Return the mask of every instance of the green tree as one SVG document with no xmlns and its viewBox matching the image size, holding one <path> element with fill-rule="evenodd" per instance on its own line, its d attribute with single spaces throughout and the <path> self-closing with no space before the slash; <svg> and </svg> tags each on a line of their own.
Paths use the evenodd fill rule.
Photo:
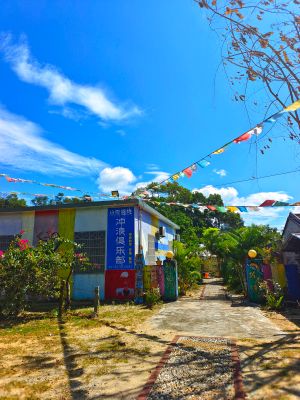
<svg viewBox="0 0 300 400">
<path fill-rule="evenodd" d="M 18 194 L 11 194 L 4 198 L 0 198 L 0 207 L 9 207 L 13 208 L 22 207 L 26 207 L 26 201 L 23 199 L 19 199 L 17 195 Z"/>
<path fill-rule="evenodd" d="M 35 206 L 44 206 L 49 204 L 49 200 L 48 196 L 35 196 L 31 201 L 31 203 Z"/>
<path fill-rule="evenodd" d="M 232 286 L 238 286 L 235 284 L 239 281 L 239 285 L 245 294 L 247 292 L 244 269 L 248 251 L 251 249 L 257 250 L 258 257 L 263 257 L 266 247 L 271 245 L 275 248 L 280 240 L 280 235 L 277 230 L 266 225 L 252 225 L 248 227 L 243 227 L 227 232 L 223 232 L 218 229 L 206 229 L 203 234 L 203 242 L 207 250 L 218 257 L 220 265 L 222 264 L 223 268 L 223 275 L 226 281 L 232 284 Z"/>
<path fill-rule="evenodd" d="M 64 193 L 60 192 L 56 195 L 55 195 L 54 199 L 49 201 L 49 204 L 53 205 L 57 205 L 65 203 L 64 202 Z"/>
<path fill-rule="evenodd" d="M 202 234 L 205 228 L 214 227 L 224 230 L 236 229 L 243 226 L 243 221 L 240 216 L 241 215 L 228 212 L 224 213 L 217 211 L 204 210 L 204 212 L 200 212 L 189 206 L 194 204 L 203 205 L 212 205 L 223 206 L 222 197 L 218 194 L 212 194 L 206 198 L 202 193 L 195 191 L 191 191 L 181 186 L 176 182 L 169 182 L 163 185 L 152 184 L 148 185 L 146 189 L 152 194 L 151 200 L 153 201 L 151 205 L 165 216 L 173 221 L 180 226 L 181 241 L 190 247 L 200 244 Z M 170 205 L 165 203 L 178 203 L 186 205 L 184 207 L 174 204 Z M 140 193 L 145 190 L 144 188 Z"/>
<path fill-rule="evenodd" d="M 60 284 L 59 274 L 65 272 L 71 271 L 74 265 L 86 260 L 81 254 L 79 257 L 75 250 L 79 247 L 73 242 L 60 238 L 54 238 L 47 241 L 40 241 L 36 247 L 31 247 L 27 241 L 19 235 L 12 242 L 6 252 L 0 251 L 0 293 L 1 297 L 0 308 L 0 316 L 4 317 L 15 316 L 19 314 L 28 304 L 30 297 L 41 296 L 45 298 L 57 298 Z M 72 245 L 72 251 L 58 251 L 60 244 L 65 244 Z"/>
</svg>

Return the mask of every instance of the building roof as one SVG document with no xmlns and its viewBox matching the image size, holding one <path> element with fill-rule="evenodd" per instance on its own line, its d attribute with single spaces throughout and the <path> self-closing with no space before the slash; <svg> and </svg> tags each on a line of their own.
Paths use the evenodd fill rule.
<svg viewBox="0 0 300 400">
<path fill-rule="evenodd" d="M 285 232 L 289 222 L 292 221 L 299 225 L 300 228 L 300 215 L 298 214 L 294 214 L 290 212 L 287 218 L 285 225 L 283 229 L 282 235 L 284 238 Z"/>
<path fill-rule="evenodd" d="M 284 242 L 282 250 L 285 251 L 300 252 L 300 233 L 290 233 L 286 241 Z"/>
<path fill-rule="evenodd" d="M 7 207 L 0 208 L 0 213 L 12 213 L 30 211 L 55 210 L 59 209 L 72 208 L 87 208 L 96 207 L 101 208 L 137 206 L 150 214 L 155 216 L 168 225 L 172 227 L 177 230 L 181 229 L 178 225 L 161 214 L 153 208 L 140 199 L 128 199 L 126 200 L 113 200 L 92 202 L 78 203 L 72 203 L 53 205 L 37 206 L 21 207 L 17 207 L 13 208 Z"/>
</svg>

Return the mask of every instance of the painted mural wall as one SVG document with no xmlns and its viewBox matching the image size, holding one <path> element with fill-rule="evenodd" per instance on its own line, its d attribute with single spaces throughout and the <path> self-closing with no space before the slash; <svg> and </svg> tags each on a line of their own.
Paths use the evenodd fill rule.
<svg viewBox="0 0 300 400">
<path fill-rule="evenodd" d="M 105 263 L 105 270 L 86 272 L 78 271 L 73 274 L 72 288 L 73 298 L 77 300 L 92 299 L 95 287 L 99 286 L 101 299 L 133 299 L 137 288 L 135 258 L 139 251 L 139 243 L 141 244 L 144 258 L 142 265 L 155 265 L 157 258 L 164 260 L 167 251 L 172 249 L 175 232 L 173 228 L 149 213 L 136 207 L 105 208 L 99 207 L 81 207 L 79 208 L 66 208 L 51 210 L 28 211 L 13 213 L 0 213 L 0 236 L 12 237 L 24 230 L 23 237 L 33 245 L 37 244 L 39 240 L 48 240 L 51 236 L 56 234 L 67 239 L 74 240 L 75 236 L 88 236 L 87 242 L 93 240 L 96 232 L 105 232 Z M 162 267 L 160 267 L 160 275 L 155 271 L 144 269 L 149 273 L 146 278 L 146 287 L 164 287 Z M 157 239 L 156 234 L 160 226 L 165 226 L 167 236 Z M 143 287 L 143 267 L 139 281 Z M 63 252 L 65 244 L 59 250 Z M 147 279 L 149 274 L 149 286 Z"/>
<path fill-rule="evenodd" d="M 173 249 L 173 241 L 175 233 L 175 230 L 164 222 L 160 220 L 156 217 L 143 210 L 142 209 L 141 222 L 141 242 L 143 250 L 145 261 L 145 265 L 154 265 L 157 258 L 164 260 L 166 255 L 166 252 Z M 159 239 L 157 239 L 156 234 L 158 231 L 160 226 L 164 226 L 166 229 L 166 236 Z"/>
</svg>

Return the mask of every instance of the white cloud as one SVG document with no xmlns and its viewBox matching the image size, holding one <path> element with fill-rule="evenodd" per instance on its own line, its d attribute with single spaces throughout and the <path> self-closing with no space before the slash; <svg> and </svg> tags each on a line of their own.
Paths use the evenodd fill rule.
<svg viewBox="0 0 300 400">
<path fill-rule="evenodd" d="M 141 115 L 141 110 L 136 106 L 129 106 L 125 107 L 110 99 L 102 88 L 86 85 L 78 84 L 66 77 L 54 67 L 50 65 L 42 65 L 32 58 L 29 48 L 24 38 L 17 44 L 13 43 L 11 35 L 7 34 L 2 34 L 0 38 L 1 41 L 0 50 L 4 53 L 4 57 L 21 80 L 33 84 L 46 88 L 50 95 L 49 99 L 52 104 L 58 105 L 64 107 L 70 104 L 76 104 L 103 120 L 122 120 L 137 115 Z M 70 118 L 72 114 L 68 110 L 67 114 Z"/>
<path fill-rule="evenodd" d="M 150 163 L 146 165 L 147 169 L 151 171 L 155 171 L 159 170 L 159 166 L 157 164 L 153 163 Z"/>
<path fill-rule="evenodd" d="M 107 167 L 102 170 L 99 174 L 97 181 L 100 190 L 105 192 L 109 192 L 113 190 L 118 190 L 122 194 L 130 194 L 136 190 L 136 189 L 145 187 L 149 184 L 153 182 L 159 182 L 167 178 L 168 178 L 169 174 L 165 172 L 161 171 L 148 171 L 144 173 L 153 175 L 153 179 L 146 181 L 139 181 L 140 177 L 136 177 L 130 169 L 118 166 L 119 167 Z"/>
<path fill-rule="evenodd" d="M 214 169 L 213 172 L 222 177 L 225 177 L 227 175 L 227 171 L 223 169 L 218 170 Z"/>
<path fill-rule="evenodd" d="M 99 175 L 97 181 L 99 188 L 105 192 L 109 192 L 113 190 L 119 190 L 120 193 L 126 194 L 131 193 L 134 189 L 134 184 L 137 179 L 130 169 L 118 166 L 113 168 L 107 167 L 102 170 Z"/>
<path fill-rule="evenodd" d="M 158 183 L 167 179 L 170 175 L 169 173 L 162 171 L 148 171 L 144 173 L 147 174 L 153 175 L 153 178 L 150 180 L 142 182 L 138 182 L 135 187 L 136 189 L 145 187 L 151 183 L 153 182 L 157 182 Z"/>
<path fill-rule="evenodd" d="M 222 188 L 218 189 L 211 185 L 206 186 L 202 188 L 192 190 L 198 192 L 199 192 L 203 194 L 203 195 L 207 197 L 211 194 L 219 194 L 222 198 L 225 204 L 229 204 L 232 205 L 238 198 L 238 192 L 234 187 Z"/>
<path fill-rule="evenodd" d="M 192 190 L 195 191 L 200 192 L 207 196 L 211 194 L 219 194 L 222 198 L 225 205 L 236 205 L 241 206 L 245 205 L 252 206 L 258 206 L 266 200 L 272 200 L 288 202 L 293 198 L 286 193 L 281 191 L 279 192 L 259 192 L 246 196 L 240 196 L 236 188 L 232 187 L 217 188 L 211 185 L 204 186 L 206 187 Z M 259 224 L 268 224 L 272 226 L 282 226 L 284 219 L 289 211 L 289 209 L 283 207 L 281 208 L 265 207 L 258 210 L 260 211 L 252 211 L 245 213 L 241 213 L 241 215 L 247 225 L 252 223 Z"/>
<path fill-rule="evenodd" d="M 0 164 L 27 171 L 33 171 L 41 173 L 63 175 L 72 175 L 72 176 L 96 174 L 102 168 L 106 166 L 105 163 L 94 158 L 85 157 L 67 150 L 63 147 L 42 137 L 42 131 L 40 127 L 22 117 L 13 114 L 0 107 L 0 154 L 1 152 Z"/>
</svg>

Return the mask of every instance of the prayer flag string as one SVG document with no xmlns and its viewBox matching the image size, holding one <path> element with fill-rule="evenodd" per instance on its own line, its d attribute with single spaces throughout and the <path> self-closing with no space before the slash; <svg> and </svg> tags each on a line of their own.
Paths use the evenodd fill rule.
<svg viewBox="0 0 300 400">
<path fill-rule="evenodd" d="M 273 123 L 277 121 L 284 113 L 296 111 L 300 108 L 300 99 L 290 105 L 268 117 L 254 127 L 235 138 L 230 141 L 224 145 L 208 154 L 204 157 L 176 173 L 163 180 L 153 187 L 154 188 L 158 187 L 164 183 L 170 181 L 177 181 L 181 177 L 187 176 L 189 179 L 196 170 L 198 166 L 202 168 L 206 167 L 211 164 L 207 159 L 215 155 L 223 154 L 227 147 L 233 143 L 236 144 L 249 140 L 252 136 L 256 135 L 257 136 L 261 134 L 263 130 L 263 125 L 266 123 Z"/>
</svg>

